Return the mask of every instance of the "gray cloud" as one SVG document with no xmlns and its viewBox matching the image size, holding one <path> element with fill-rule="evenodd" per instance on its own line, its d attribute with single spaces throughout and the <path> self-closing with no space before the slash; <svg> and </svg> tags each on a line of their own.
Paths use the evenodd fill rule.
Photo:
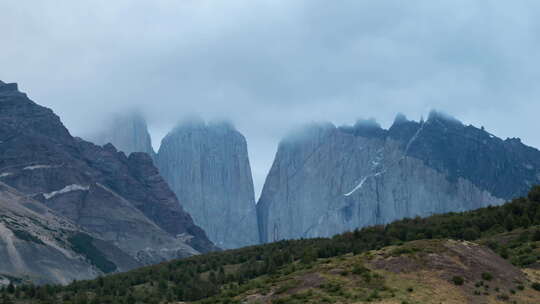
<svg viewBox="0 0 540 304">
<path fill-rule="evenodd" d="M 155 142 L 180 118 L 195 112 L 207 118 L 227 118 L 232 120 L 248 139 L 255 180 L 260 190 L 280 138 L 290 129 L 304 122 L 327 120 L 337 124 L 352 123 L 359 117 L 375 117 L 386 127 L 398 111 L 417 119 L 434 107 L 456 116 L 465 122 L 483 126 L 500 137 L 520 137 L 529 145 L 540 146 L 537 129 L 540 65 L 540 3 L 536 1 L 461 0 L 443 1 L 340 1 L 306 0 L 302 1 L 172 0 L 137 1 L 127 0 L 105 1 L 23 1 L 8 0 L 0 2 L 0 80 L 17 82 L 34 100 L 55 110 L 74 134 L 81 135 L 91 132 L 111 113 L 134 107 L 147 114 Z"/>
</svg>

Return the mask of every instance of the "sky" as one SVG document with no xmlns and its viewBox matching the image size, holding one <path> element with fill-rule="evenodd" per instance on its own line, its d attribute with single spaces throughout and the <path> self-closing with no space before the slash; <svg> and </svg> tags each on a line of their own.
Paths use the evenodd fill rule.
<svg viewBox="0 0 540 304">
<path fill-rule="evenodd" d="M 374 118 L 387 128 L 399 111 L 416 120 L 434 108 L 454 116 L 466 123 L 481 126 L 499 137 L 519 137 L 527 144 L 540 148 L 538 120 L 540 109 L 540 1 L 460 0 L 418 0 L 414 1 L 372 0 L 271 0 L 140 0 L 90 1 L 0 0 L 0 80 L 17 83 L 33 100 L 54 110 L 74 135 L 83 136 L 94 133 L 111 114 L 137 109 L 146 115 L 156 149 L 165 134 L 184 116 L 199 115 L 207 119 L 229 119 L 246 136 L 256 189 L 260 192 L 280 139 L 293 128 L 313 121 L 330 121 L 338 125 L 354 123 L 359 118 Z"/>
</svg>

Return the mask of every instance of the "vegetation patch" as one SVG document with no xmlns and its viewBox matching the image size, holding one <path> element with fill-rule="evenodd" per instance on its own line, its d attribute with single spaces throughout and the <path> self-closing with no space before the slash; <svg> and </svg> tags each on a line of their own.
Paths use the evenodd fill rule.
<svg viewBox="0 0 540 304">
<path fill-rule="evenodd" d="M 13 229 L 12 231 L 13 233 L 18 239 L 26 241 L 31 242 L 42 245 L 44 245 L 44 244 L 40 239 L 26 231 L 22 230 Z"/>
<path fill-rule="evenodd" d="M 113 272 L 117 270 L 117 266 L 113 262 L 109 261 L 99 249 L 94 246 L 92 237 L 84 233 L 77 233 L 67 239 L 71 244 L 74 251 L 85 256 L 92 264 L 105 273 L 109 273 Z"/>
</svg>

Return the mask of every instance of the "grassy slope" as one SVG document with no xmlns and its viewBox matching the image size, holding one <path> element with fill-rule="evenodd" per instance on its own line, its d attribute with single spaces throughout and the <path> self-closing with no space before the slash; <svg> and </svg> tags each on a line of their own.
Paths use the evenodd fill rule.
<svg viewBox="0 0 540 304">
<path fill-rule="evenodd" d="M 535 282 L 540 282 L 540 271 L 530 268 L 521 270 L 486 247 L 465 241 L 441 240 L 422 240 L 409 242 L 398 246 L 391 246 L 357 255 L 349 254 L 333 258 L 321 259 L 307 265 L 297 262 L 282 268 L 274 274 L 262 276 L 251 281 L 238 288 L 224 289 L 220 295 L 203 300 L 197 303 L 365 303 L 371 302 L 384 303 L 514 303 L 540 303 L 540 292 L 530 287 Z M 540 245 L 540 241 L 528 244 Z M 496 237 L 507 237 L 506 233 Z M 492 240 L 480 240 L 486 242 Z"/>
</svg>

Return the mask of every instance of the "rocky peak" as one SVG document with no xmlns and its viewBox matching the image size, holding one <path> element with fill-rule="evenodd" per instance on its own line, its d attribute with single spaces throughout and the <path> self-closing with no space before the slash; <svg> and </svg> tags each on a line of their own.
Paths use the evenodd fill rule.
<svg viewBox="0 0 540 304">
<path fill-rule="evenodd" d="M 128 155 L 134 152 L 142 152 L 147 153 L 153 158 L 155 155 L 152 145 L 151 137 L 149 133 L 146 121 L 142 115 L 136 111 L 132 111 L 124 114 L 119 114 L 112 117 L 103 130 L 101 130 L 96 134 L 89 136 L 90 140 L 95 143 L 101 145 L 112 143 L 118 150 L 122 151 Z"/>
<path fill-rule="evenodd" d="M 462 122 L 456 118 L 450 115 L 440 111 L 435 110 L 431 110 L 428 116 L 428 118 L 427 122 L 430 123 L 434 123 L 436 122 L 444 124 L 452 124 L 456 125 L 463 126 Z"/>
<path fill-rule="evenodd" d="M 409 122 L 408 118 L 402 113 L 398 113 L 395 118 L 393 124 L 394 125 L 398 126 L 397 125 Z"/>
<path fill-rule="evenodd" d="M 18 85 L 15 83 L 8 83 L 0 82 L 0 94 L 5 94 L 12 93 L 17 92 L 15 93 L 20 93 L 18 90 Z"/>
<path fill-rule="evenodd" d="M 371 137 L 376 137 L 383 138 L 387 135 L 387 131 L 383 129 L 379 123 L 373 118 L 369 119 L 358 120 L 353 127 L 354 133 L 356 136 Z"/>
<path fill-rule="evenodd" d="M 222 248 L 235 248 L 258 243 L 258 239 L 254 193 L 246 140 L 230 123 L 218 122 L 206 123 L 198 118 L 180 122 L 163 140 L 157 156 L 157 161 L 160 171 L 178 197 L 184 204 L 185 209 L 193 216 L 195 222 L 203 228 L 208 234 L 210 239 Z"/>
</svg>

